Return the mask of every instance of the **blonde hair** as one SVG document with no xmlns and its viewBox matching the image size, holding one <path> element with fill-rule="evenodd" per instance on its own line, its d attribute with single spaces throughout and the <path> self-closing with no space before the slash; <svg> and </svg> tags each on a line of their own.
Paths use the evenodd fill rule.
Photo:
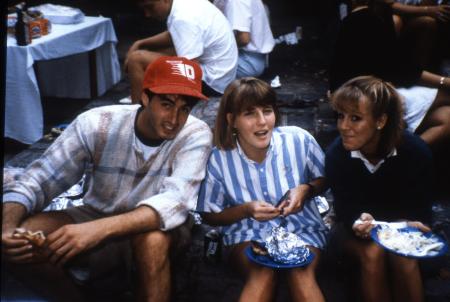
<svg viewBox="0 0 450 302">
<path fill-rule="evenodd" d="M 276 104 L 276 94 L 272 88 L 265 82 L 259 79 L 251 77 L 247 77 L 235 80 L 227 87 L 221 100 L 215 124 L 214 135 L 214 143 L 219 149 L 228 150 L 236 148 L 236 142 L 233 136 L 234 129 L 233 128 L 234 120 L 238 114 L 252 107 L 259 106 L 271 106 L 275 113 L 277 125 L 279 118 L 279 113 Z M 227 117 L 227 114 L 231 114 L 231 119 L 229 124 Z"/>
<path fill-rule="evenodd" d="M 387 117 L 387 121 L 381 132 L 381 137 L 378 146 L 377 152 L 379 156 L 384 156 L 400 143 L 402 134 L 405 127 L 403 119 L 403 109 L 401 97 L 397 92 L 393 85 L 373 76 L 359 76 L 348 81 L 332 94 L 331 99 L 331 103 L 334 109 L 340 111 L 345 111 L 350 107 L 357 107 L 364 97 L 368 99 L 371 113 L 374 119 L 379 119 L 385 113 Z"/>
</svg>

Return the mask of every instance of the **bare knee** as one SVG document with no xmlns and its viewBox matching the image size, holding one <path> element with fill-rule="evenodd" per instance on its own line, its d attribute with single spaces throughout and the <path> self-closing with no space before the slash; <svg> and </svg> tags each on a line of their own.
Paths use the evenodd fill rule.
<svg viewBox="0 0 450 302">
<path fill-rule="evenodd" d="M 20 227 L 32 231 L 43 231 L 44 234 L 49 234 L 53 232 L 63 226 L 69 224 L 73 224 L 74 220 L 67 214 L 61 211 L 54 211 L 52 212 L 46 212 L 38 213 L 25 219 L 21 224 Z"/>
<path fill-rule="evenodd" d="M 363 249 L 359 256 L 359 261 L 362 268 L 364 270 L 368 272 L 373 273 L 380 271 L 384 266 L 385 254 L 383 250 L 379 247 L 374 244 L 372 244 Z"/>
<path fill-rule="evenodd" d="M 145 50 L 137 50 L 128 54 L 127 58 L 128 66 L 128 71 L 131 71 L 137 68 L 144 71 L 148 65 L 156 59 L 156 58 L 160 56 L 156 53 Z"/>
<path fill-rule="evenodd" d="M 289 278 L 293 280 L 292 281 L 296 282 L 305 283 L 315 282 L 315 272 L 317 267 L 320 260 L 321 251 L 317 248 L 310 246 L 309 245 L 309 249 L 312 250 L 315 255 L 314 259 L 312 263 L 305 267 L 293 269 L 289 272 Z"/>
<path fill-rule="evenodd" d="M 152 256 L 161 255 L 166 255 L 168 254 L 171 242 L 170 234 L 157 230 L 159 231 L 153 231 L 136 235 L 133 237 L 132 242 L 133 250 L 139 253 L 151 254 Z"/>
<path fill-rule="evenodd" d="M 276 275 L 275 271 L 269 268 L 263 267 L 257 267 L 259 268 L 254 268 L 250 269 L 247 275 L 247 280 L 250 281 L 248 280 L 256 281 L 262 285 L 266 285 L 274 283 Z"/>
<path fill-rule="evenodd" d="M 306 268 L 302 268 L 292 269 L 289 273 L 289 279 L 296 284 L 304 285 L 308 285 L 312 282 L 315 282 L 315 270 L 310 267 L 304 267 Z"/>
<path fill-rule="evenodd" d="M 417 17 L 413 22 L 414 24 L 412 25 L 416 27 L 420 30 L 427 33 L 436 31 L 438 26 L 436 19 L 432 17 L 426 16 L 420 16 L 422 17 Z"/>
<path fill-rule="evenodd" d="M 450 106 L 443 106 L 437 108 L 433 110 L 426 120 L 426 123 L 427 121 L 429 127 L 437 126 L 441 126 L 444 132 L 450 132 Z"/>
<path fill-rule="evenodd" d="M 409 275 L 419 271 L 419 265 L 417 260 L 403 257 L 394 255 L 390 255 L 390 262 L 392 267 L 398 272 Z"/>
<path fill-rule="evenodd" d="M 392 17 L 393 17 L 393 21 L 395 30 L 398 36 L 401 32 L 403 28 L 403 21 L 401 17 L 397 15 L 394 14 Z"/>
</svg>

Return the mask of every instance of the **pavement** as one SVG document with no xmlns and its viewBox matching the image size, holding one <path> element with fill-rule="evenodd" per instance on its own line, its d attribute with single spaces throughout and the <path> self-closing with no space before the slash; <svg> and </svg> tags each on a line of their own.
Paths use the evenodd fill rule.
<svg viewBox="0 0 450 302">
<path fill-rule="evenodd" d="M 268 69 L 261 78 L 269 82 L 278 75 L 282 86 L 276 89 L 281 115 L 281 124 L 299 126 L 310 131 L 324 150 L 337 135 L 334 115 L 327 101 L 327 69 L 335 25 L 333 20 L 323 23 L 323 19 L 309 16 L 284 15 L 275 9 L 272 15 L 272 26 L 275 37 L 293 32 L 297 26 L 302 26 L 302 39 L 295 45 L 278 44 L 270 56 Z M 210 228 L 206 225 L 195 225 L 193 229 L 193 240 L 188 250 L 175 260 L 173 267 L 173 301 L 237 301 L 243 282 L 223 259 L 212 261 L 203 258 L 204 236 Z M 124 76 L 120 82 L 98 98 L 86 100 L 43 98 L 45 129 L 46 135 L 55 126 L 70 122 L 78 114 L 91 108 L 119 103 L 120 99 L 129 95 L 129 82 Z M 334 248 L 328 248 L 324 253 L 318 272 L 318 280 L 327 301 L 355 301 L 355 297 L 350 294 L 355 280 L 354 273 L 339 253 Z M 422 262 L 427 301 L 450 301 L 450 256 L 448 252 L 444 257 Z M 119 58 L 122 63 L 128 48 L 137 38 L 150 35 L 161 29 L 161 25 L 142 20 L 131 13 L 114 14 L 113 19 L 119 39 L 118 48 Z M 49 135 L 30 146 L 25 146 L 12 142 L 7 142 L 4 156 L 5 166 L 18 168 L 26 166 L 41 155 L 54 139 L 56 135 Z M 45 301 L 2 270 L 1 301 Z M 126 290 L 114 291 L 107 285 L 117 281 L 121 276 L 113 276 L 92 290 L 91 301 L 132 301 L 133 297 L 128 286 Z M 433 207 L 434 223 L 439 226 L 444 236 L 450 237 L 450 198 L 436 202 Z M 200 103 L 193 109 L 192 114 L 204 120 L 212 127 L 214 122 L 220 99 L 212 99 L 206 103 Z M 282 273 L 277 288 L 276 301 L 288 301 L 289 295 Z M 332 220 L 332 209 L 324 219 Z M 332 196 L 327 194 L 328 201 L 332 204 Z"/>
</svg>

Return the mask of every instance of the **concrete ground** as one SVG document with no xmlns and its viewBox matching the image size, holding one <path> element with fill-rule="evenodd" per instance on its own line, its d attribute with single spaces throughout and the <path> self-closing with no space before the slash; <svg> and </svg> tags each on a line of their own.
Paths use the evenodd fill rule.
<svg viewBox="0 0 450 302">
<path fill-rule="evenodd" d="M 294 31 L 297 26 L 302 26 L 304 36 L 297 45 L 278 44 L 270 57 L 268 71 L 261 77 L 269 82 L 274 76 L 279 75 L 282 86 L 276 90 L 282 115 L 281 125 L 295 125 L 305 128 L 315 136 L 324 150 L 337 135 L 334 115 L 326 99 L 328 60 L 336 24 L 333 20 L 333 14 L 321 14 L 316 16 L 288 13 L 275 6 L 272 12 L 272 26 L 275 37 Z M 193 230 L 193 241 L 190 247 L 182 256 L 177 258 L 174 264 L 174 288 L 173 301 L 234 301 L 238 298 L 243 282 L 228 266 L 223 260 L 216 263 L 203 260 L 203 236 L 210 228 L 205 225 L 196 225 Z M 49 133 L 52 127 L 69 122 L 79 113 L 94 107 L 115 104 L 122 98 L 129 95 L 129 84 L 125 77 L 100 98 L 89 100 L 58 99 L 47 97 L 43 98 L 45 114 L 45 132 Z M 319 271 L 318 279 L 327 301 L 354 301 L 355 297 L 350 294 L 354 279 L 351 268 L 345 266 L 345 260 L 331 247 L 325 251 Z M 448 252 L 444 257 L 423 263 L 427 301 L 450 301 L 450 256 Z M 137 17 L 130 12 L 113 14 L 113 19 L 119 39 L 118 48 L 119 56 L 122 63 L 128 48 L 134 40 L 142 36 L 147 36 L 161 29 L 161 25 L 147 22 Z M 7 142 L 4 156 L 6 167 L 24 167 L 40 156 L 54 139 L 50 136 L 30 146 L 25 146 L 11 142 Z M 45 301 L 2 271 L 1 301 Z M 129 287 L 124 291 L 112 291 L 108 284 L 123 276 L 111 276 L 91 291 L 92 301 L 132 301 L 132 295 Z M 444 230 L 444 235 L 450 236 L 450 203 L 446 199 L 434 204 L 434 222 Z M 219 100 L 214 98 L 207 103 L 200 103 L 191 113 L 204 120 L 212 127 L 214 122 Z M 277 301 L 287 301 L 289 294 L 282 275 L 277 290 Z M 331 196 L 326 196 L 331 203 Z"/>
</svg>

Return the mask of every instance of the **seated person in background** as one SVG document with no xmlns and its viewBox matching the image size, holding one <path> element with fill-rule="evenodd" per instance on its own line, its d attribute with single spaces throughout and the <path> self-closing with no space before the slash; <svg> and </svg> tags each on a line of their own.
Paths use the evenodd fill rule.
<svg viewBox="0 0 450 302">
<path fill-rule="evenodd" d="M 209 160 L 207 168 L 207 176 L 202 184 L 197 207 L 206 223 L 215 226 L 222 226 L 223 240 L 229 255 L 229 261 L 247 279 L 239 301 L 273 301 L 277 271 L 251 262 L 244 253 L 245 248 L 249 246 L 251 240 L 263 241 L 273 226 L 279 226 L 281 214 L 285 217 L 288 231 L 297 234 L 315 254 L 313 262 L 306 267 L 289 269 L 287 275 L 291 295 L 294 301 L 325 301 L 315 278 L 315 270 L 320 258 L 320 250 L 324 248 L 328 231 L 322 220 L 315 202 L 311 198 L 324 190 L 323 168 L 323 152 L 313 137 L 303 129 L 296 127 L 275 127 L 278 119 L 278 112 L 276 106 L 276 94 L 267 83 L 255 78 L 244 78 L 233 81 L 226 90 L 220 104 L 214 132 L 215 147 Z M 276 202 L 290 189 L 289 198 L 276 206 Z"/>
<path fill-rule="evenodd" d="M 420 135 L 424 141 L 433 148 L 437 148 L 450 140 L 450 78 L 437 75 L 421 69 L 402 52 L 392 24 L 392 16 L 390 22 L 378 15 L 375 8 L 367 5 L 368 0 L 352 0 L 353 7 L 351 12 L 343 21 L 335 45 L 330 71 L 330 88 L 332 92 L 345 82 L 354 77 L 364 75 L 374 75 L 395 85 L 400 95 L 404 98 L 405 118 L 408 130 Z"/>
<path fill-rule="evenodd" d="M 405 51 L 411 52 L 413 60 L 421 67 L 429 70 L 435 65 L 440 63 L 436 58 L 442 58 L 443 55 L 447 55 L 450 50 L 449 46 L 450 22 L 450 5 L 441 3 L 446 1 L 430 0 L 417 0 L 413 1 L 401 0 L 383 0 L 390 3 L 392 9 L 395 28 L 397 33 L 405 45 Z M 442 49 L 447 51 L 443 53 Z"/>
<path fill-rule="evenodd" d="M 425 232 L 431 230 L 422 223 L 430 223 L 433 180 L 432 155 L 427 145 L 417 136 L 403 130 L 402 107 L 401 98 L 392 85 L 372 76 L 362 76 L 350 80 L 331 95 L 331 102 L 338 115 L 337 125 L 340 135 L 330 146 L 326 153 L 325 168 L 327 181 L 333 194 L 336 219 L 335 229 L 339 244 L 349 256 L 356 260 L 359 265 L 359 278 L 363 301 L 423 301 L 424 295 L 418 261 L 386 252 L 370 239 L 369 233 L 373 226 L 369 223 L 374 219 L 390 221 L 407 220 L 409 225 L 418 227 Z M 353 224 L 358 218 L 362 220 L 363 224 Z"/>
<path fill-rule="evenodd" d="M 215 0 L 214 3 L 225 15 L 234 31 L 237 44 L 239 48 L 239 54 L 237 70 L 237 78 L 248 77 L 257 77 L 261 75 L 266 67 L 267 56 L 275 46 L 275 42 L 271 31 L 268 17 L 264 5 L 261 0 Z"/>
<path fill-rule="evenodd" d="M 203 74 L 204 93 L 208 96 L 221 95 L 228 84 L 235 79 L 238 55 L 236 43 L 230 26 L 223 14 L 212 4 L 205 0 L 135 0 L 144 12 L 146 17 L 151 17 L 161 21 L 166 21 L 168 30 L 148 38 L 136 41 L 129 49 L 125 62 L 125 69 L 129 76 L 131 88 L 131 98 L 133 103 L 138 103 L 141 95 L 141 84 L 146 67 L 158 57 L 164 55 L 175 55 L 184 57 L 198 62 L 202 68 Z M 190 72 L 187 70 L 179 72 Z"/>
<path fill-rule="evenodd" d="M 170 265 L 169 252 L 188 239 L 180 235 L 189 233 L 187 223 L 188 211 L 195 207 L 200 184 L 205 174 L 206 163 L 211 147 L 212 135 L 208 125 L 188 114 L 199 99 L 207 99 L 201 92 L 202 71 L 196 63 L 180 57 L 160 57 L 149 66 L 144 77 L 141 105 L 107 106 L 93 109 L 78 116 L 39 159 L 3 187 L 2 256 L 13 275 L 52 301 L 83 301 L 79 286 L 70 275 L 71 269 L 83 264 L 88 265 L 89 277 L 87 282 L 120 269 L 113 264 L 127 263 L 133 259 L 137 273 L 137 297 L 139 301 L 169 301 L 170 289 Z M 82 206 L 57 211 L 41 212 L 54 198 L 78 182 L 86 171 L 92 172 Z M 14 237 L 13 233 L 18 226 L 34 232 L 40 230 L 47 236 L 45 244 L 42 248 L 34 247 L 26 240 Z M 178 73 L 177 65 L 192 71 L 189 75 Z M 121 259 L 126 254 L 131 258 Z"/>
</svg>

